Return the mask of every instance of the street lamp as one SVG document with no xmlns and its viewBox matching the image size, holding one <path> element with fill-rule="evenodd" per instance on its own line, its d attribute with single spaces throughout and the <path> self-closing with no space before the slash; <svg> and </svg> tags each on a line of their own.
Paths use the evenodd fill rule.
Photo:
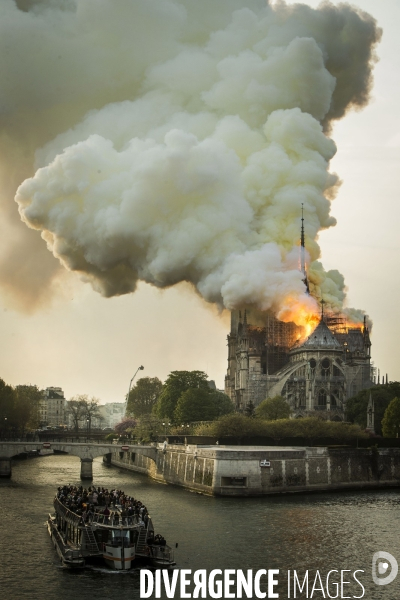
<svg viewBox="0 0 400 600">
<path fill-rule="evenodd" d="M 91 419 L 87 418 L 87 436 L 89 436 L 89 428 L 90 420 Z"/>
<path fill-rule="evenodd" d="M 132 383 L 134 380 L 139 370 L 143 370 L 144 368 L 144 366 L 140 366 L 136 371 L 132 378 L 131 379 L 129 385 L 128 393 L 125 405 L 125 414 L 126 416 L 126 411 L 129 398 L 129 396 L 131 389 Z"/>
<path fill-rule="evenodd" d="M 171 424 L 169 421 L 168 423 L 164 422 L 162 423 L 164 427 L 164 433 L 165 437 L 167 435 L 166 430 L 167 432 L 167 425 L 170 426 L 171 426 Z"/>
</svg>

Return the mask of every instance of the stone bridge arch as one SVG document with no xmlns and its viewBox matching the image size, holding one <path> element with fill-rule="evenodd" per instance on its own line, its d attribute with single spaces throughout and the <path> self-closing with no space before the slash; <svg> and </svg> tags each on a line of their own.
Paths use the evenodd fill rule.
<svg viewBox="0 0 400 600">
<path fill-rule="evenodd" d="M 127 445 L 119 444 L 78 443 L 58 441 L 56 442 L 0 442 L 0 477 L 11 477 L 11 459 L 20 454 L 42 449 L 43 448 L 50 448 L 71 455 L 79 457 L 81 461 L 81 479 L 93 479 L 93 459 L 101 456 L 110 455 L 117 452 L 134 452 L 143 455 L 156 462 L 157 447 L 153 446 L 146 446 L 126 444 Z"/>
</svg>

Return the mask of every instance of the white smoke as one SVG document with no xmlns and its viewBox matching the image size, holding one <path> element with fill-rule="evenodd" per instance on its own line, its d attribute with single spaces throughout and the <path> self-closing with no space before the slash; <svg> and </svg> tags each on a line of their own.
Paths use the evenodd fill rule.
<svg viewBox="0 0 400 600">
<path fill-rule="evenodd" d="M 319 262 L 318 232 L 336 223 L 330 215 L 330 202 L 338 185 L 338 176 L 329 173 L 329 162 L 335 152 L 335 144 L 326 134 L 332 119 L 341 117 L 349 106 L 365 104 L 368 96 L 373 49 L 380 36 L 373 19 L 344 4 L 337 9 L 327 2 L 315 11 L 303 5 L 270 7 L 259 1 L 244 0 L 198 3 L 193 0 L 123 1 L 103 0 L 99 16 L 96 3 L 80 0 L 64 2 L 33 2 L 24 15 L 26 26 L 43 30 L 52 23 L 52 36 L 74 34 L 85 60 L 76 65 L 80 75 L 70 84 L 62 82 L 65 95 L 94 97 L 106 97 L 108 86 L 120 89 L 118 102 L 107 102 L 36 152 L 37 172 L 19 187 L 16 197 L 22 218 L 29 227 L 40 230 L 50 249 L 67 269 L 81 273 L 98 291 L 107 296 L 133 292 L 139 279 L 162 288 L 188 280 L 206 300 L 231 309 L 247 303 L 278 312 L 299 307 L 315 310 L 315 301 L 307 295 L 298 266 L 298 245 L 301 204 L 304 204 L 306 243 L 310 261 L 309 275 L 313 297 L 323 299 L 333 308 L 341 308 L 345 299 L 343 277 L 336 271 L 325 272 Z M 80 91 L 75 87 L 97 56 L 96 68 Z M 89 32 L 84 26 L 95 16 Z"/>
</svg>

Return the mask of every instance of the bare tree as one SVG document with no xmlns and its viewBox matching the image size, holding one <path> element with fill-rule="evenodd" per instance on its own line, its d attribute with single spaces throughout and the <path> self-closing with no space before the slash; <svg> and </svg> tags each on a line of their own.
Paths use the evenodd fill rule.
<svg viewBox="0 0 400 600">
<path fill-rule="evenodd" d="M 87 430 L 90 434 L 93 419 L 96 418 L 103 419 L 100 410 L 99 403 L 99 399 L 92 397 L 89 399 L 87 395 L 83 403 L 83 418 L 87 423 Z"/>
<path fill-rule="evenodd" d="M 78 431 L 80 422 L 83 420 L 85 412 L 85 404 L 87 401 L 87 395 L 77 395 L 70 399 L 67 403 L 66 413 L 70 415 L 72 419 L 74 428 L 77 433 Z"/>
</svg>

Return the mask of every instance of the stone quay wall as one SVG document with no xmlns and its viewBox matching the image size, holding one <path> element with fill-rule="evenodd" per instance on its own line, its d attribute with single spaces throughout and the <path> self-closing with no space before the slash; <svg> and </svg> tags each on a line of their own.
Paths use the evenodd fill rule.
<svg viewBox="0 0 400 600">
<path fill-rule="evenodd" d="M 325 447 L 315 448 L 294 447 L 290 448 L 276 447 L 229 447 L 217 446 L 169 445 L 165 448 L 160 443 L 155 454 L 155 461 L 134 451 L 112 453 L 111 458 L 103 459 L 110 464 L 136 472 L 143 473 L 160 482 L 176 485 L 210 495 L 239 496 L 266 495 L 295 492 L 303 492 L 366 488 L 383 488 L 400 486 L 400 449 L 377 449 L 329 448 Z"/>
</svg>

